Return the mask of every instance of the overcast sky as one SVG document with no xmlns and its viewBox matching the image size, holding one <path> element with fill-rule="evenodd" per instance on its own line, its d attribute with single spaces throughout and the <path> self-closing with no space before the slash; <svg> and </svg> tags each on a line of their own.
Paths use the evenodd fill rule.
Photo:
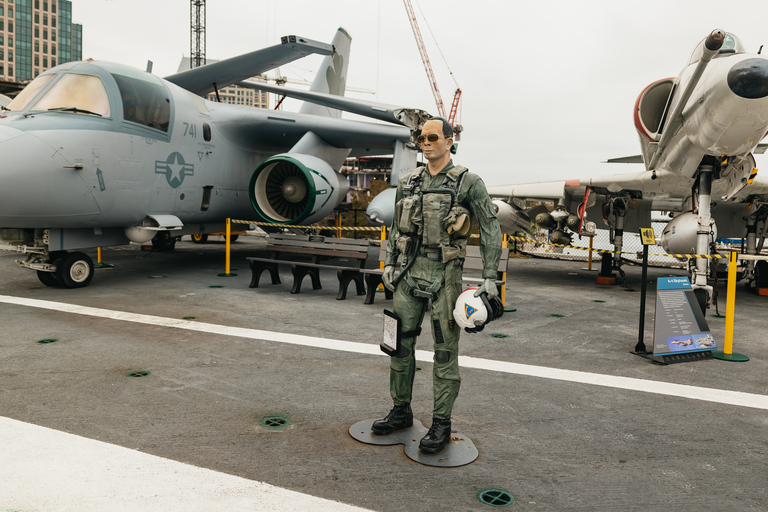
<svg viewBox="0 0 768 512">
<path fill-rule="evenodd" d="M 481 175 L 489 185 L 570 178 L 642 170 L 642 165 L 599 163 L 608 158 L 639 154 L 639 144 L 632 120 L 633 105 L 642 88 L 658 79 L 678 76 L 696 45 L 716 27 L 736 34 L 752 53 L 768 41 L 768 3 L 764 0 L 603 0 L 507 1 L 411 0 L 447 110 L 457 85 L 463 90 L 460 120 L 465 128 L 455 160 Z M 207 57 L 223 59 L 278 43 L 282 35 L 294 34 L 329 43 L 338 27 L 343 27 L 353 36 L 347 87 L 369 90 L 376 94 L 348 92 L 349 96 L 424 109 L 436 115 L 436 107 L 402 0 L 207 0 Z M 154 62 L 154 73 L 163 76 L 176 72 L 180 58 L 190 54 L 190 0 L 73 0 L 73 21 L 83 24 L 83 58 L 117 61 L 144 69 L 148 59 Z M 311 80 L 321 58 L 311 56 L 282 68 L 279 73 L 293 79 Z M 765 166 L 765 156 L 757 156 L 758 167 Z M 285 110 L 297 110 L 298 103 L 290 103 Z"/>
</svg>

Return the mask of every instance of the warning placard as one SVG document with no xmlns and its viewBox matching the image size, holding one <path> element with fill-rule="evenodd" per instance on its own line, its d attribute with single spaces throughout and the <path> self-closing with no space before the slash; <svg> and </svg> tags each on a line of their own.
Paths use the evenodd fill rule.
<svg viewBox="0 0 768 512">
<path fill-rule="evenodd" d="M 655 236 L 653 228 L 640 228 L 640 233 L 643 246 L 644 245 L 655 245 Z"/>
<path fill-rule="evenodd" d="M 653 349 L 654 356 L 713 350 L 717 348 L 713 337 L 689 281 L 687 277 L 658 278 L 657 287 Z"/>
</svg>

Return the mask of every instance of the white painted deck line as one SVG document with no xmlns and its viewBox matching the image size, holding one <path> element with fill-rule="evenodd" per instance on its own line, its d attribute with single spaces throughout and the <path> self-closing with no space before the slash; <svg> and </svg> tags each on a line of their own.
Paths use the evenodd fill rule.
<svg viewBox="0 0 768 512">
<path fill-rule="evenodd" d="M 768 410 L 768 396 L 756 394 L 670 383 L 650 380 L 552 368 L 464 356 L 460 356 L 460 367 L 469 368 L 614 388 L 638 392 L 672 396 L 751 408 Z M 243 328 L 103 309 L 42 300 L 0 295 L 0 303 L 4 303 L 109 319 L 237 337 L 364 354 L 384 356 L 377 345 L 371 344 Z M 433 352 L 417 350 L 416 357 L 418 361 L 429 362 L 433 361 Z"/>
</svg>

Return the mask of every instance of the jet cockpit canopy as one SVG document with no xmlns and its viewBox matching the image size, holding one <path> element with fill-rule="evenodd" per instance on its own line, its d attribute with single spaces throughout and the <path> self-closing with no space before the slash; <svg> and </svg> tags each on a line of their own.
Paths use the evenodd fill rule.
<svg viewBox="0 0 768 512">
<path fill-rule="evenodd" d="M 170 92 L 158 77 L 127 66 L 106 62 L 82 61 L 62 65 L 47 71 L 31 81 L 8 106 L 11 111 L 34 113 L 45 111 L 70 113 L 122 120 L 123 128 L 130 131 L 151 129 L 166 137 L 169 133 L 172 108 Z"/>
<path fill-rule="evenodd" d="M 724 41 L 715 58 L 723 54 L 746 53 L 746 49 L 740 39 L 731 33 L 726 33 Z M 694 64 L 700 60 L 703 54 L 703 49 L 707 38 L 704 38 L 697 46 L 693 52 L 690 59 L 689 64 Z"/>
</svg>

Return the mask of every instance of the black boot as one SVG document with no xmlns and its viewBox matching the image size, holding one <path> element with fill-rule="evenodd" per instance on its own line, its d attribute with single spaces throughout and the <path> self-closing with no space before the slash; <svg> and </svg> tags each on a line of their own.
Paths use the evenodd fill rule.
<svg viewBox="0 0 768 512">
<path fill-rule="evenodd" d="M 411 409 L 410 404 L 400 405 L 395 405 L 385 418 L 374 421 L 372 425 L 372 430 L 375 435 L 388 435 L 403 429 L 410 428 L 413 424 L 413 415 Z"/>
<path fill-rule="evenodd" d="M 451 431 L 451 419 L 445 419 L 433 418 L 433 422 L 425 437 L 422 438 L 419 445 L 419 449 L 424 452 L 430 454 L 436 454 L 443 450 L 450 441 Z"/>
</svg>

